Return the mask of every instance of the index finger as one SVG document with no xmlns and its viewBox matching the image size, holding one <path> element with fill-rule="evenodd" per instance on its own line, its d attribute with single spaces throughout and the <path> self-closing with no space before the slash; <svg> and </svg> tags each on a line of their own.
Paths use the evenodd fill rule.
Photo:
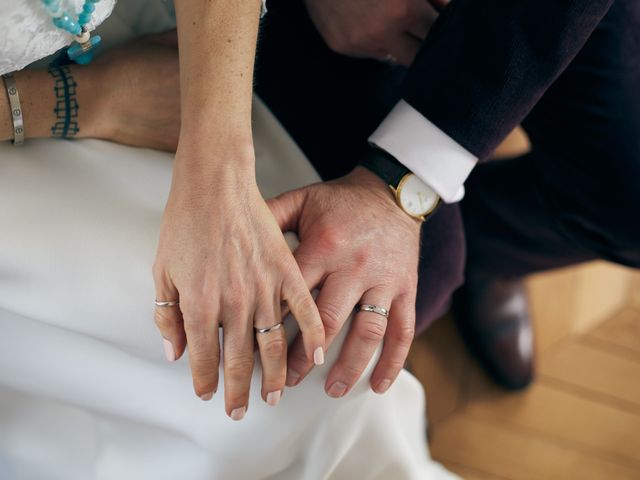
<svg viewBox="0 0 640 480">
<path fill-rule="evenodd" d="M 291 278 L 284 283 L 282 289 L 282 298 L 287 304 L 293 316 L 299 325 L 305 348 L 306 354 L 308 359 L 313 361 L 314 365 L 321 365 L 324 363 L 325 343 L 325 330 L 318 309 L 310 291 L 306 287 L 301 275 L 298 276 L 301 278 Z"/>
</svg>

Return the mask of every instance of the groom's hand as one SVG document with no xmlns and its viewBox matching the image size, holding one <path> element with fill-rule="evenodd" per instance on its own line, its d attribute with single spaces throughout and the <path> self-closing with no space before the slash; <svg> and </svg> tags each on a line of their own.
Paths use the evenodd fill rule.
<svg viewBox="0 0 640 480">
<path fill-rule="evenodd" d="M 286 193 L 267 202 L 283 230 L 297 232 L 301 243 L 294 254 L 309 289 L 319 288 L 317 306 L 324 324 L 328 348 L 358 303 L 377 305 L 390 310 L 389 318 L 370 312 L 357 312 L 339 357 L 328 376 L 325 387 L 329 396 L 340 397 L 347 393 L 359 378 L 383 339 L 384 343 L 381 357 L 371 377 L 371 386 L 378 394 L 386 391 L 402 369 L 414 336 L 416 295 L 421 223 L 405 214 L 396 204 L 387 185 L 375 175 L 362 167 L 357 167 L 354 171 L 338 180 L 314 185 Z M 297 385 L 312 368 L 300 339 L 296 339 L 289 352 L 287 386 Z"/>
<path fill-rule="evenodd" d="M 408 66 L 414 59 L 437 16 L 437 12 L 427 0 L 305 0 L 308 12 L 313 22 L 327 44 L 332 50 L 345 55 L 378 59 Z M 432 0 L 433 5 L 440 6 L 447 2 L 443 0 Z"/>
</svg>

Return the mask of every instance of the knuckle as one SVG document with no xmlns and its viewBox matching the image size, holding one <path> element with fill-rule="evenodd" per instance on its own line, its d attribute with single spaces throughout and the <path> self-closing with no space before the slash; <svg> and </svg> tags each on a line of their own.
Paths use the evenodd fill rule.
<svg viewBox="0 0 640 480">
<path fill-rule="evenodd" d="M 161 330 L 170 328 L 174 326 L 178 322 L 178 318 L 171 318 L 168 313 L 156 308 L 154 312 L 154 322 L 157 327 Z"/>
<path fill-rule="evenodd" d="M 405 362 L 406 359 L 402 358 L 401 360 L 398 356 L 398 358 L 390 359 L 387 364 L 387 370 L 397 376 L 397 372 L 398 372 L 404 368 Z M 392 375 L 387 375 L 390 376 Z"/>
<path fill-rule="evenodd" d="M 152 265 L 151 270 L 153 277 L 156 281 L 163 281 L 167 280 L 169 276 L 167 270 L 168 265 L 165 259 L 161 256 L 156 256 Z"/>
<path fill-rule="evenodd" d="M 315 302 L 313 298 L 310 294 L 303 294 L 305 295 L 300 295 L 294 298 L 291 307 L 294 311 L 300 314 L 304 315 L 308 315 L 313 314 L 313 312 L 317 311 L 317 307 Z"/>
<path fill-rule="evenodd" d="M 380 319 L 373 317 L 365 320 L 360 324 L 358 331 L 358 337 L 360 341 L 368 345 L 376 345 L 383 340 L 386 329 L 386 322 L 384 318 L 380 316 Z"/>
<path fill-rule="evenodd" d="M 202 308 L 200 303 L 193 298 L 193 296 L 188 294 L 181 295 L 180 302 L 180 308 L 185 316 L 186 317 L 199 318 L 201 313 Z"/>
<path fill-rule="evenodd" d="M 246 381 L 251 375 L 253 367 L 253 357 L 240 356 L 238 357 L 230 357 L 225 363 L 225 377 L 232 383 L 236 383 Z"/>
<path fill-rule="evenodd" d="M 323 252 L 329 252 L 334 251 L 340 248 L 344 243 L 344 239 L 340 229 L 334 226 L 326 226 L 319 235 L 318 239 L 318 243 L 319 249 Z"/>
<path fill-rule="evenodd" d="M 210 347 L 210 344 L 194 338 L 192 336 L 190 347 L 190 363 L 192 363 L 192 371 L 199 376 L 213 375 L 216 374 L 220 359 L 220 354 L 219 349 Z"/>
<path fill-rule="evenodd" d="M 206 322 L 202 321 L 202 317 L 192 317 L 185 322 L 184 326 L 186 334 L 189 338 L 189 342 L 192 347 L 197 348 L 202 342 L 201 338 L 206 335 L 208 330 Z"/>
<path fill-rule="evenodd" d="M 342 321 L 339 308 L 335 304 L 329 303 L 324 303 L 318 306 L 318 308 L 324 327 L 325 331 L 327 335 L 333 335 L 337 333 L 340 329 Z"/>
<path fill-rule="evenodd" d="M 375 256 L 374 250 L 371 246 L 367 245 L 368 246 L 361 246 L 355 253 L 353 258 L 353 262 L 355 269 L 359 272 L 364 270 L 368 268 L 371 263 L 371 259 Z"/>
<path fill-rule="evenodd" d="M 223 303 L 225 310 L 230 311 L 237 313 L 242 312 L 247 309 L 247 296 L 245 291 L 242 287 L 233 289 L 223 297 Z"/>
<path fill-rule="evenodd" d="M 410 4 L 408 0 L 403 0 L 399 1 L 387 1 L 387 15 L 391 18 L 398 20 L 406 19 L 410 13 Z"/>
<path fill-rule="evenodd" d="M 359 378 L 361 374 L 362 370 L 358 366 L 351 363 L 346 364 L 342 364 L 340 369 L 341 371 L 341 377 L 345 379 L 347 384 L 351 385 L 356 382 Z"/>
<path fill-rule="evenodd" d="M 270 358 L 281 358 L 285 354 L 287 346 L 285 339 L 281 335 L 268 340 L 262 349 L 265 355 Z"/>
<path fill-rule="evenodd" d="M 153 277 L 156 281 L 160 280 L 163 276 L 164 272 L 164 268 L 163 267 L 157 259 L 153 264 L 151 269 Z"/>
<path fill-rule="evenodd" d="M 324 339 L 326 335 L 326 332 L 324 326 L 321 321 L 318 323 L 314 323 L 311 327 L 308 333 L 312 336 L 318 337 L 318 338 L 322 337 Z"/>
<path fill-rule="evenodd" d="M 403 346 L 407 346 L 411 344 L 414 338 L 415 334 L 415 326 L 412 324 L 406 324 L 396 329 L 394 333 L 393 338 L 397 343 Z"/>
<path fill-rule="evenodd" d="M 194 385 L 210 384 L 212 380 L 218 377 L 218 364 L 216 363 L 219 358 L 217 354 L 201 352 L 195 355 L 191 354 L 191 358 L 188 359 L 192 362 L 192 369 Z"/>
<path fill-rule="evenodd" d="M 218 324 L 209 320 L 205 314 L 200 315 L 185 316 L 184 325 L 184 329 L 189 339 L 189 344 L 195 349 L 208 348 L 209 342 L 213 337 L 214 331 L 217 327 Z"/>
<path fill-rule="evenodd" d="M 194 353 L 196 360 L 208 365 L 210 360 L 218 359 L 219 355 L 217 346 L 219 345 L 217 335 L 217 325 L 200 319 L 196 319 L 189 322 L 184 322 L 184 328 L 190 348 Z"/>
<path fill-rule="evenodd" d="M 211 296 L 198 291 L 191 290 L 187 290 L 184 295 L 181 296 L 180 303 L 180 307 L 189 317 L 198 318 L 204 318 L 211 315 L 211 313 L 216 309 L 216 303 Z"/>
</svg>

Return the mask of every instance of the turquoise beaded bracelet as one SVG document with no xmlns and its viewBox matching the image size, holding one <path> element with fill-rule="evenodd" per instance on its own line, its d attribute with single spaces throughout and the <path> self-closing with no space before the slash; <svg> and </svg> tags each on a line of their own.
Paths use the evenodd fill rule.
<svg viewBox="0 0 640 480">
<path fill-rule="evenodd" d="M 91 37 L 88 26 L 95 10 L 95 4 L 101 0 L 85 0 L 81 10 L 75 20 L 69 12 L 63 10 L 58 0 L 41 0 L 48 13 L 52 16 L 54 25 L 58 28 L 68 32 L 73 35 L 76 43 L 66 51 L 71 61 L 81 64 L 85 64 L 90 62 L 93 58 L 93 50 L 100 44 L 101 40 L 100 36 Z"/>
</svg>

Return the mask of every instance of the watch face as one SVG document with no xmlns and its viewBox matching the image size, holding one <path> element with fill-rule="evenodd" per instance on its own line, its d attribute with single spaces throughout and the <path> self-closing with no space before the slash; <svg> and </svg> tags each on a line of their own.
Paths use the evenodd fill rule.
<svg viewBox="0 0 640 480">
<path fill-rule="evenodd" d="M 402 208 L 410 215 L 416 217 L 424 216 L 433 210 L 439 201 L 439 197 L 437 193 L 416 176 L 412 173 L 403 178 L 398 188 L 398 200 Z"/>
</svg>

